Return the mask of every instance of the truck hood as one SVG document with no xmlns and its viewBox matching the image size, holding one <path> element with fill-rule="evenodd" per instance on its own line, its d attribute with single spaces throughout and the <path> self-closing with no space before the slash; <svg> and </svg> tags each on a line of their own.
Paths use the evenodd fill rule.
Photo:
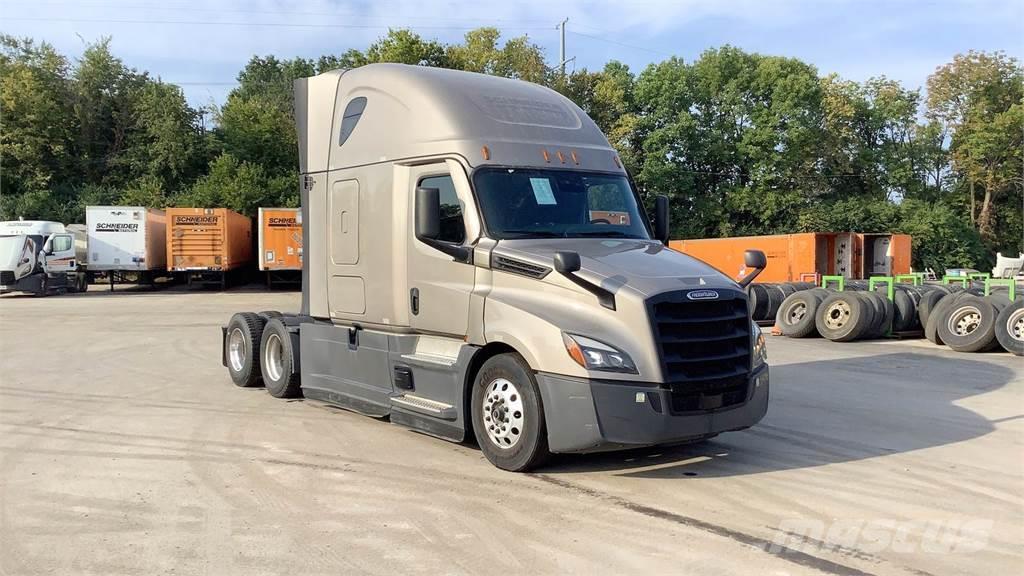
<svg viewBox="0 0 1024 576">
<path fill-rule="evenodd" d="M 704 262 L 669 248 L 654 240 L 574 238 L 562 239 L 501 240 L 494 249 L 493 253 L 552 268 L 554 254 L 559 251 L 575 251 L 581 256 L 581 276 L 614 292 L 620 289 L 631 290 L 644 297 L 671 290 L 700 287 L 717 288 L 738 288 L 735 282 Z"/>
</svg>

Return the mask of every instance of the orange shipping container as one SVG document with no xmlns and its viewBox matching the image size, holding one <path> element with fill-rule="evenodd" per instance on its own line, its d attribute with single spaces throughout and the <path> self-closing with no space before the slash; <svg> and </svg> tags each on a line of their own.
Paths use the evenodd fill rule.
<svg viewBox="0 0 1024 576">
<path fill-rule="evenodd" d="M 166 212 L 167 222 L 167 256 L 168 268 L 173 271 L 195 271 L 199 270 L 226 271 L 240 267 L 252 261 L 252 223 L 250 218 L 224 208 L 168 208 Z"/>
<path fill-rule="evenodd" d="M 259 269 L 263 271 L 288 270 L 301 270 L 303 253 L 301 211 L 297 208 L 260 208 L 258 217 L 259 227 L 258 245 Z"/>
<path fill-rule="evenodd" d="M 772 283 L 798 281 L 811 275 L 840 275 L 852 279 L 861 279 L 873 276 L 906 274 L 910 272 L 911 258 L 911 239 L 909 235 L 896 234 L 824 233 L 801 233 L 795 234 L 703 239 L 676 240 L 670 241 L 670 247 L 704 261 L 732 278 L 738 278 L 746 273 L 742 257 L 746 249 L 763 250 L 769 264 L 757 278 L 757 282 Z"/>
</svg>

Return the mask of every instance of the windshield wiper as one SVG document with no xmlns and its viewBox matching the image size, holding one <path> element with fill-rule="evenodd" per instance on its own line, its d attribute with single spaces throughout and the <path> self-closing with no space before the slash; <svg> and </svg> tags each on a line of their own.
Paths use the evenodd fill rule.
<svg viewBox="0 0 1024 576">
<path fill-rule="evenodd" d="M 562 238 L 566 235 L 559 233 L 557 233 L 545 230 L 502 230 L 500 234 L 517 234 L 526 237 L 532 236 L 546 238 Z"/>
</svg>

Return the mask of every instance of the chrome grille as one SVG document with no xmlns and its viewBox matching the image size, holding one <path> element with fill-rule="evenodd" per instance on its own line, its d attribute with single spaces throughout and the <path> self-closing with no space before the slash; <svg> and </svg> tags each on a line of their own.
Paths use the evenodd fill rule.
<svg viewBox="0 0 1024 576">
<path fill-rule="evenodd" d="M 719 289 L 717 300 L 690 300 L 687 296 L 690 290 L 671 292 L 658 295 L 647 301 L 656 341 L 660 344 L 662 364 L 666 382 L 671 391 L 673 413 L 717 409 L 744 403 L 746 399 L 751 360 L 751 331 L 745 294 L 739 290 Z"/>
</svg>

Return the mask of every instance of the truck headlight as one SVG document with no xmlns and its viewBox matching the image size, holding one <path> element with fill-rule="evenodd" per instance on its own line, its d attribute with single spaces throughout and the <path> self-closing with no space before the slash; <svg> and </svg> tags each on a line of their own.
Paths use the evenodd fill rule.
<svg viewBox="0 0 1024 576">
<path fill-rule="evenodd" d="M 766 363 L 767 359 L 767 354 L 766 341 L 763 333 L 760 327 L 756 324 L 752 323 L 754 342 L 752 358 L 752 369 L 756 369 Z"/>
<path fill-rule="evenodd" d="M 577 335 L 563 333 L 563 342 L 570 357 L 581 366 L 588 370 L 638 374 L 638 372 L 632 359 L 624 352 L 614 347 L 593 339 Z"/>
</svg>

